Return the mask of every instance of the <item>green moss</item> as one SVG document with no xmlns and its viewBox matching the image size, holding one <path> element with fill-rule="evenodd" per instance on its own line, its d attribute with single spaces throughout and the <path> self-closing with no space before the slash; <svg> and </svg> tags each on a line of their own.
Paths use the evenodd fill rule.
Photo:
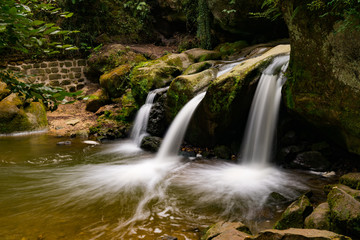
<svg viewBox="0 0 360 240">
<path fill-rule="evenodd" d="M 339 179 L 340 183 L 350 187 L 354 189 L 356 189 L 360 190 L 360 173 L 349 173 L 344 175 Z"/>
<path fill-rule="evenodd" d="M 230 43 L 224 43 L 216 47 L 215 50 L 219 51 L 222 55 L 231 55 L 238 52 L 242 49 L 248 46 L 248 43 L 245 41 L 236 41 L 238 42 Z"/>
</svg>

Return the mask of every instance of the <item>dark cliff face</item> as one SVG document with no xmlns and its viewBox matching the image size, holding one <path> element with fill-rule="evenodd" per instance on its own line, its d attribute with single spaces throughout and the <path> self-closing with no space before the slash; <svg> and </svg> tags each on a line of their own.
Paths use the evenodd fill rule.
<svg viewBox="0 0 360 240">
<path fill-rule="evenodd" d="M 291 54 L 289 79 L 283 89 L 283 96 L 288 109 L 299 117 L 324 130 L 325 134 L 352 152 L 360 154 L 360 48 L 360 31 L 356 30 L 351 26 L 340 31 L 342 24 L 342 19 L 333 15 L 320 16 L 325 13 L 318 11 L 310 11 L 307 7 L 307 2 L 296 0 L 288 0 L 281 3 L 283 15 L 289 30 L 291 45 Z"/>
</svg>

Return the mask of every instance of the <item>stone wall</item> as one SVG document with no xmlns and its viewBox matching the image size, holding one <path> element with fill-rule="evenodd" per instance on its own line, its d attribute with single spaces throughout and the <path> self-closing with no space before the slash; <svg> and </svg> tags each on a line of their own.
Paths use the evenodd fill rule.
<svg viewBox="0 0 360 240">
<path fill-rule="evenodd" d="M 21 62 L 13 62 L 8 64 L 7 69 L 15 72 L 19 72 L 25 74 L 29 76 L 29 81 L 35 83 L 43 83 L 50 86 L 57 87 L 61 87 L 71 92 L 74 92 L 83 88 L 88 80 L 86 78 L 84 73 L 87 63 L 86 59 L 74 59 L 70 60 L 54 61 L 49 61 L 36 63 L 32 63 L 27 61 Z"/>
</svg>

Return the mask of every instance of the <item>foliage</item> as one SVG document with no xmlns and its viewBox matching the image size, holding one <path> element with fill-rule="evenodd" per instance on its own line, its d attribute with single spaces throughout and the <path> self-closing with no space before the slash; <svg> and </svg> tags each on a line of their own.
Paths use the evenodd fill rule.
<svg viewBox="0 0 360 240">
<path fill-rule="evenodd" d="M 149 1 L 131 0 L 124 1 L 122 0 L 57 0 L 59 5 L 69 12 L 74 12 L 74 17 L 65 20 L 62 24 L 63 27 L 72 30 L 78 30 L 81 32 L 71 39 L 72 43 L 76 45 L 80 45 L 90 47 L 94 47 L 101 43 L 112 42 L 120 42 L 124 43 L 128 42 L 132 42 L 146 41 L 151 33 L 150 29 L 152 25 L 152 21 L 150 17 L 150 6 L 146 3 Z"/>
<path fill-rule="evenodd" d="M 336 16 L 343 20 L 344 20 L 340 29 L 340 31 L 344 29 L 349 27 L 353 27 L 360 30 L 360 0 L 312 0 L 307 3 L 306 6 L 310 11 L 317 11 L 320 13 L 320 17 L 331 15 Z M 279 7 L 280 8 L 281 0 L 264 0 L 263 4 L 264 12 L 260 13 L 253 13 L 254 16 L 259 17 L 264 17 L 273 20 L 277 18 L 281 15 Z M 294 14 L 295 16 L 297 11 L 295 8 Z"/>
<path fill-rule="evenodd" d="M 64 18 L 64 19 L 72 17 L 73 13 L 63 11 L 54 4 L 50 2 L 37 0 L 0 0 L 0 53 L 11 50 L 18 51 L 24 53 L 29 53 L 30 49 L 37 52 L 54 54 L 64 50 L 77 50 L 77 47 L 64 43 L 71 33 L 75 33 L 78 31 L 70 31 L 61 29 L 57 24 L 51 22 L 47 22 L 45 16 L 56 16 L 56 18 Z M 56 38 L 57 41 L 52 41 L 50 40 Z"/>
<path fill-rule="evenodd" d="M 198 21 L 197 37 L 199 38 L 201 47 L 205 49 L 211 49 L 213 44 L 213 38 L 211 34 L 211 14 L 209 9 L 207 5 L 207 1 L 205 0 L 198 0 L 198 14 L 197 23 Z"/>
<path fill-rule="evenodd" d="M 79 92 L 70 93 L 61 88 L 57 87 L 56 88 L 52 87 L 45 86 L 41 84 L 26 83 L 18 80 L 19 77 L 24 77 L 7 71 L 0 71 L 0 81 L 1 81 L 7 84 L 7 88 L 11 90 L 11 92 L 16 93 L 25 98 L 25 100 L 30 100 L 36 102 L 42 101 L 47 109 L 52 111 L 56 110 L 59 104 L 64 103 L 71 103 L 74 101 L 67 101 L 64 97 L 77 97 L 81 94 L 80 90 Z"/>
</svg>

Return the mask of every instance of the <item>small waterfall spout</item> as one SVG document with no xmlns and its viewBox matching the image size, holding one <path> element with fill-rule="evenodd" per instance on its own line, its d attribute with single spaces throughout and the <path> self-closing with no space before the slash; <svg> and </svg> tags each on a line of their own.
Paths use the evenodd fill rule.
<svg viewBox="0 0 360 240">
<path fill-rule="evenodd" d="M 289 60 L 289 56 L 281 56 L 274 59 L 272 63 L 265 69 L 261 77 L 253 99 L 252 105 L 248 119 L 242 147 L 240 153 L 240 159 L 242 163 L 264 165 L 269 162 L 271 154 L 272 146 L 281 98 L 281 89 L 286 79 L 285 78 L 284 73 L 287 68 Z"/>
<path fill-rule="evenodd" d="M 192 116 L 198 105 L 205 96 L 206 92 L 205 92 L 196 96 L 186 104 L 176 116 L 166 134 L 162 144 L 157 155 L 157 159 L 164 159 L 168 157 L 173 157 L 177 155 L 179 149 L 182 142 L 187 129 L 187 127 L 190 121 Z"/>
<path fill-rule="evenodd" d="M 165 91 L 169 88 L 168 87 L 157 89 L 149 92 L 145 103 L 140 109 L 137 114 L 135 119 L 133 128 L 132 129 L 130 137 L 132 141 L 133 142 L 139 147 L 143 138 L 148 135 L 147 130 L 146 132 L 149 119 L 150 112 L 154 102 L 154 100 L 157 94 L 161 92 Z"/>
</svg>

